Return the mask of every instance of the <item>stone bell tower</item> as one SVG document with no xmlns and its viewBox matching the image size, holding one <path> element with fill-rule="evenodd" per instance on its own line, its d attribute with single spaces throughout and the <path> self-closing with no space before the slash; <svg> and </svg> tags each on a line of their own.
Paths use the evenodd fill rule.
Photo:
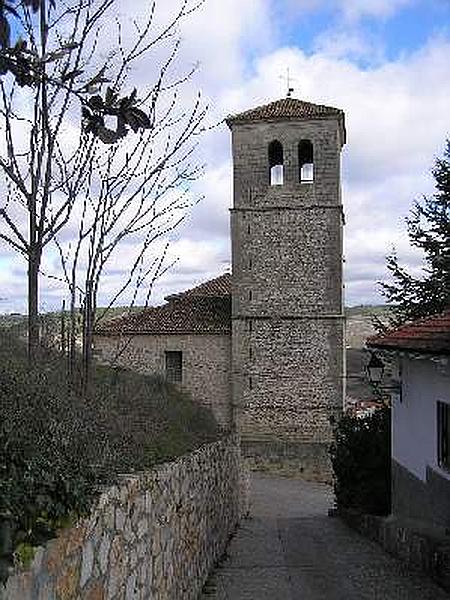
<svg viewBox="0 0 450 600">
<path fill-rule="evenodd" d="M 344 332 L 342 258 L 343 215 L 340 180 L 340 154 L 345 141 L 344 113 L 340 110 L 288 97 L 228 118 L 227 123 L 231 130 L 234 174 L 234 199 L 231 214 L 232 258 L 232 346 L 233 408 L 245 453 L 256 461 L 303 473 L 308 477 L 326 479 L 329 475 L 328 449 L 331 439 L 330 417 L 337 416 L 342 409 L 344 388 Z"/>
</svg>

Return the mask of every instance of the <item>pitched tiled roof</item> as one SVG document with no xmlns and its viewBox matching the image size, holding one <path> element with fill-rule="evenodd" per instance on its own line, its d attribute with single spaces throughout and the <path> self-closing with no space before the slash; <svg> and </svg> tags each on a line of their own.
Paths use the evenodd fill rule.
<svg viewBox="0 0 450 600">
<path fill-rule="evenodd" d="M 262 120 L 309 119 L 316 118 L 339 117 L 343 118 L 344 114 L 342 110 L 336 108 L 315 104 L 297 99 L 288 97 L 243 112 L 238 114 L 231 115 L 225 119 L 228 125 L 239 122 L 248 122 Z"/>
<path fill-rule="evenodd" d="M 367 340 L 367 346 L 372 347 L 396 350 L 402 350 L 423 353 L 427 353 L 450 354 L 450 309 L 440 314 L 416 321 L 383 334 L 372 337 Z"/>
<path fill-rule="evenodd" d="M 218 298 L 204 297 L 198 297 L 185 300 L 179 300 L 157 307 L 146 308 L 139 312 L 115 318 L 107 322 L 96 329 L 96 335 L 125 335 L 190 334 L 230 334 L 231 328 L 231 297 Z"/>
<path fill-rule="evenodd" d="M 202 297 L 223 297 L 231 294 L 231 273 L 224 273 L 224 274 L 185 291 L 167 296 L 165 300 L 170 301 L 183 298 Z"/>
<path fill-rule="evenodd" d="M 97 327 L 95 335 L 178 334 L 231 334 L 231 273 L 226 273 L 220 276 L 180 293 L 171 295 L 164 298 L 169 302 L 161 306 L 147 308 L 140 311 L 114 318 Z"/>
</svg>

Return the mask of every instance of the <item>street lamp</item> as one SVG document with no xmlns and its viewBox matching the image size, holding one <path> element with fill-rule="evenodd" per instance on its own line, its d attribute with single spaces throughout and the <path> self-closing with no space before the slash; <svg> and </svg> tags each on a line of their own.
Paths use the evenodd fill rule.
<svg viewBox="0 0 450 600">
<path fill-rule="evenodd" d="M 383 379 L 384 371 L 384 364 L 375 352 L 371 352 L 371 356 L 369 362 L 366 367 L 368 375 L 369 382 L 377 389 Z"/>
<path fill-rule="evenodd" d="M 389 384 L 383 383 L 383 381 L 385 366 L 383 362 L 375 352 L 371 352 L 371 357 L 366 367 L 369 383 L 372 385 L 375 392 L 384 403 L 386 393 L 390 395 L 390 401 L 392 402 L 394 397 L 398 398 L 401 403 L 402 401 L 402 390 L 401 381 L 391 381 Z"/>
</svg>

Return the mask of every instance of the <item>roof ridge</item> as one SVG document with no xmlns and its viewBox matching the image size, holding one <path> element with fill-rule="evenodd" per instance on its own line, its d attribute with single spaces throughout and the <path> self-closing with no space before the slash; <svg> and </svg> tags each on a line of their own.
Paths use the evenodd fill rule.
<svg viewBox="0 0 450 600">
<path fill-rule="evenodd" d="M 183 291 L 174 293 L 169 295 L 164 298 L 168 302 L 186 297 L 187 296 L 216 296 L 220 297 L 231 293 L 230 282 L 231 284 L 231 273 L 227 271 L 220 275 L 205 281 L 193 287 L 187 289 Z M 197 293 L 202 292 L 204 293 Z"/>
<path fill-rule="evenodd" d="M 300 119 L 311 118 L 324 118 L 334 116 L 344 117 L 344 112 L 340 109 L 321 104 L 318 104 L 295 98 L 288 97 L 276 100 L 239 113 L 233 114 L 226 117 L 225 121 L 229 124 L 234 122 L 245 121 L 271 119 L 296 118 Z"/>
</svg>

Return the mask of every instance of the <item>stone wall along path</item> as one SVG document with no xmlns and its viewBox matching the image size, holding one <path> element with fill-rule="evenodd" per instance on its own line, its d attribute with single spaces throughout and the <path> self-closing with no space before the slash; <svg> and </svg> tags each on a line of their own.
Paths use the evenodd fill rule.
<svg viewBox="0 0 450 600">
<path fill-rule="evenodd" d="M 61 531 L 58 537 L 39 549 L 30 568 L 26 570 L 18 570 L 10 576 L 4 590 L 0 589 L 0 600 L 196 600 L 213 565 L 223 552 L 230 536 L 245 510 L 245 477 L 241 477 L 241 461 L 237 437 L 232 436 L 205 446 L 175 461 L 163 464 L 148 472 L 122 477 L 117 484 L 105 490 L 88 518 L 81 521 L 74 527 Z"/>
</svg>

